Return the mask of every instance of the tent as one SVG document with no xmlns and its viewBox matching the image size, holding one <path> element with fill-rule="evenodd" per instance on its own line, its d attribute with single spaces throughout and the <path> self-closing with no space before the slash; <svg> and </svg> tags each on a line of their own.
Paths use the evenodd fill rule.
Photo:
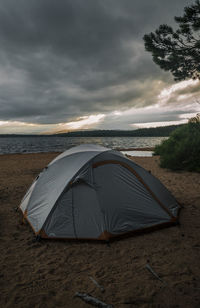
<svg viewBox="0 0 200 308">
<path fill-rule="evenodd" d="M 102 240 L 108 240 L 114 237 L 132 232 L 132 233 L 144 230 L 148 230 L 160 226 L 166 226 L 177 222 L 179 206 L 175 199 L 162 183 L 150 173 L 126 157 L 120 152 L 97 145 L 89 144 L 85 144 L 71 148 L 64 152 L 53 160 L 39 175 L 35 180 L 27 192 L 22 201 L 20 207 L 23 213 L 24 217 L 30 224 L 36 235 L 45 238 L 97 239 Z"/>
</svg>

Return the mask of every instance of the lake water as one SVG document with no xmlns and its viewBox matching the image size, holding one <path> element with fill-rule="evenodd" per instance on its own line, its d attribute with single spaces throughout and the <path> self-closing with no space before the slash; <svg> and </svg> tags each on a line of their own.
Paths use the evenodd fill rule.
<svg viewBox="0 0 200 308">
<path fill-rule="evenodd" d="M 71 147 L 85 143 L 92 143 L 101 145 L 112 149 L 121 148 L 125 149 L 130 148 L 154 147 L 155 145 L 160 144 L 162 140 L 166 139 L 166 137 L 61 137 L 57 136 L 53 137 L 45 136 L 46 137 L 36 136 L 38 137 L 32 136 L 34 137 L 0 137 L 0 154 L 23 153 L 53 152 L 62 152 Z M 143 156 L 138 154 L 139 156 Z"/>
</svg>

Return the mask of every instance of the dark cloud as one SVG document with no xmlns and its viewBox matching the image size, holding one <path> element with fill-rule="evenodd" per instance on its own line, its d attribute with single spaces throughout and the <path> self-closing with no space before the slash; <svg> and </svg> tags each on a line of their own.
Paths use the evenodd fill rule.
<svg viewBox="0 0 200 308">
<path fill-rule="evenodd" d="M 17 120 L 26 122 L 41 123 L 46 124 L 70 121 L 80 116 L 95 113 L 104 113 L 119 109 L 147 106 L 153 104 L 161 88 L 155 85 L 155 80 L 162 80 L 167 86 L 174 81 L 168 73 L 162 71 L 152 62 L 150 54 L 145 52 L 142 38 L 144 34 L 154 30 L 162 23 L 174 24 L 173 16 L 182 14 L 183 8 L 188 2 L 187 0 L 162 1 L 154 0 L 149 1 L 141 0 L 67 0 L 63 1 L 47 0 L 17 0 L 1 0 L 0 8 L 0 120 Z"/>
</svg>

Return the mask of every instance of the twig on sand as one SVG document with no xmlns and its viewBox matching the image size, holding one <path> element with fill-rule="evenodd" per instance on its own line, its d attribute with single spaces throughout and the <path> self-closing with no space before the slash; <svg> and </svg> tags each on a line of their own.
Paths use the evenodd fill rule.
<svg viewBox="0 0 200 308">
<path fill-rule="evenodd" d="M 75 297 L 79 297 L 80 298 L 87 303 L 100 308 L 114 308 L 113 305 L 111 305 L 107 304 L 96 298 L 91 296 L 90 294 L 77 292 L 75 293 Z"/>
<path fill-rule="evenodd" d="M 90 280 L 100 289 L 102 293 L 106 291 L 105 290 L 104 287 L 97 282 L 92 276 L 89 276 Z"/>
<path fill-rule="evenodd" d="M 152 272 L 152 276 L 153 275 L 159 280 L 163 283 L 166 284 L 158 275 L 152 268 L 149 263 L 146 264 L 146 268 L 151 274 Z"/>
</svg>

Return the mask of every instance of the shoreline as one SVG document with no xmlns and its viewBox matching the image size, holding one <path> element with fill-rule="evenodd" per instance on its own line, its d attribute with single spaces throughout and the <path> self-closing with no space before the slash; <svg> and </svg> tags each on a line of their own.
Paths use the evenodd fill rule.
<svg viewBox="0 0 200 308">
<path fill-rule="evenodd" d="M 139 147 L 135 148 L 117 148 L 114 150 L 121 151 L 154 151 L 155 147 Z"/>
<path fill-rule="evenodd" d="M 21 155 L 25 154 L 23 155 L 32 154 L 56 154 L 58 155 L 64 152 L 56 151 L 50 151 L 48 152 L 25 152 L 9 153 L 0 153 L 0 156 L 5 155 Z M 121 151 L 154 151 L 154 147 L 148 147 L 140 148 L 142 147 L 138 147 L 136 148 L 115 148 L 112 150 Z"/>
<path fill-rule="evenodd" d="M 96 297 L 109 304 L 113 304 L 115 308 L 125 308 L 127 302 L 132 302 L 134 307 L 148 308 L 159 307 L 200 307 L 200 270 L 199 266 L 200 252 L 200 195 L 199 191 L 200 185 L 200 174 L 191 172 L 173 172 L 159 167 L 159 157 L 130 157 L 134 162 L 149 170 L 167 187 L 182 206 L 179 217 L 180 225 L 167 228 L 112 242 L 109 248 L 107 245 L 91 242 L 79 242 L 44 240 L 35 243 L 33 232 L 28 224 L 22 224 L 22 214 L 13 210 L 20 204 L 21 200 L 34 179 L 47 164 L 60 153 L 56 152 L 48 153 L 4 154 L 0 156 L 1 183 L 0 194 L 0 232 L 1 254 L 0 264 L 1 306 L 18 308 L 25 307 L 76 307 L 85 308 L 90 307 L 74 296 L 76 292 L 84 292 Z M 166 283 L 164 288 L 162 283 L 146 270 L 147 261 L 153 269 Z M 105 292 L 100 291 L 88 277 L 92 276 L 99 284 L 104 286 Z"/>
</svg>

